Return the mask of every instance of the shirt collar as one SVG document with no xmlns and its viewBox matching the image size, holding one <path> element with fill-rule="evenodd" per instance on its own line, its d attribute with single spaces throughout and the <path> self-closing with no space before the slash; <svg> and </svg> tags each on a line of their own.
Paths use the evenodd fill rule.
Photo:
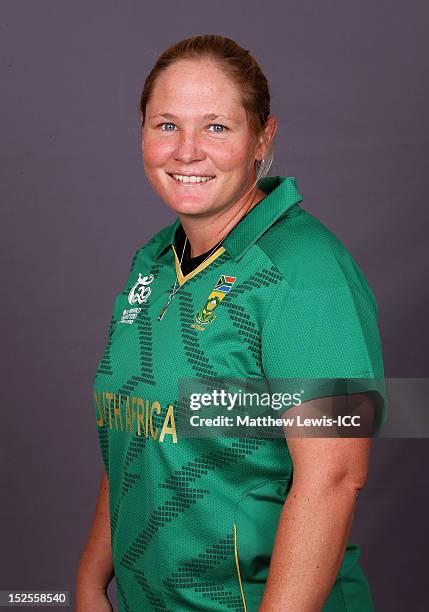
<svg viewBox="0 0 429 612">
<path fill-rule="evenodd" d="M 225 249 L 236 261 L 241 258 L 250 247 L 290 208 L 296 204 L 300 203 L 303 199 L 298 189 L 296 178 L 292 176 L 286 177 L 280 176 L 264 177 L 257 186 L 268 195 L 257 204 L 245 215 L 224 240 L 223 245 Z M 174 241 L 175 233 L 180 224 L 179 217 L 175 222 L 167 228 L 155 255 L 156 260 Z"/>
</svg>

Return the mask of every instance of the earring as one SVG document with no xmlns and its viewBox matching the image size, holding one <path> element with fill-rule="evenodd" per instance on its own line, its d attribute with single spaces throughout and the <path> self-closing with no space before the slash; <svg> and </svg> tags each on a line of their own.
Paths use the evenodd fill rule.
<svg viewBox="0 0 429 612">
<path fill-rule="evenodd" d="M 261 158 L 263 159 L 259 160 L 259 165 L 256 178 L 256 181 L 259 181 L 261 178 L 264 172 L 265 158 Z"/>
<path fill-rule="evenodd" d="M 266 176 L 267 176 L 273 162 L 274 157 L 272 149 L 271 148 L 268 152 L 266 157 L 263 157 L 259 166 L 257 176 L 257 182 Z"/>
</svg>

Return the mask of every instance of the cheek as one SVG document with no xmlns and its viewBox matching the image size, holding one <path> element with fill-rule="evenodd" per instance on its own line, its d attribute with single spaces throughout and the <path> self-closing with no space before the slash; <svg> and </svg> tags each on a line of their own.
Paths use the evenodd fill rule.
<svg viewBox="0 0 429 612">
<path fill-rule="evenodd" d="M 217 146 L 212 149 L 212 158 L 215 162 L 218 169 L 222 171 L 229 172 L 246 168 L 253 161 L 250 157 L 251 147 L 250 143 L 246 142 L 235 143 L 229 142 L 217 143 Z"/>
<path fill-rule="evenodd" d="M 151 140 L 149 141 L 145 141 L 142 147 L 142 151 L 145 163 L 149 167 L 155 167 L 163 164 L 170 158 L 172 153 L 174 150 L 174 143 L 166 141 Z"/>
</svg>

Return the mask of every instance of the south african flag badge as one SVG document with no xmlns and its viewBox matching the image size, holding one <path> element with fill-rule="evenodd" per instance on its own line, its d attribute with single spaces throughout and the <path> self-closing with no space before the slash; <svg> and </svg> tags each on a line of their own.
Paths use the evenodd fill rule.
<svg viewBox="0 0 429 612">
<path fill-rule="evenodd" d="M 196 312 L 193 323 L 190 326 L 201 331 L 205 330 L 206 326 L 212 323 L 215 318 L 214 311 L 227 294 L 232 288 L 236 280 L 235 276 L 222 275 L 218 280 L 214 288 L 208 297 L 204 307 Z"/>
</svg>

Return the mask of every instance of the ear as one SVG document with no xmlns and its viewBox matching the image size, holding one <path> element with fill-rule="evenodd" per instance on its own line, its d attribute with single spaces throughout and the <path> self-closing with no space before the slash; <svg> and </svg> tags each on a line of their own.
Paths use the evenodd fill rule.
<svg viewBox="0 0 429 612">
<path fill-rule="evenodd" d="M 263 131 L 259 138 L 259 143 L 256 150 L 255 158 L 259 161 L 263 159 L 268 152 L 270 148 L 275 134 L 277 130 L 278 124 L 277 118 L 271 115 L 267 120 Z"/>
</svg>

